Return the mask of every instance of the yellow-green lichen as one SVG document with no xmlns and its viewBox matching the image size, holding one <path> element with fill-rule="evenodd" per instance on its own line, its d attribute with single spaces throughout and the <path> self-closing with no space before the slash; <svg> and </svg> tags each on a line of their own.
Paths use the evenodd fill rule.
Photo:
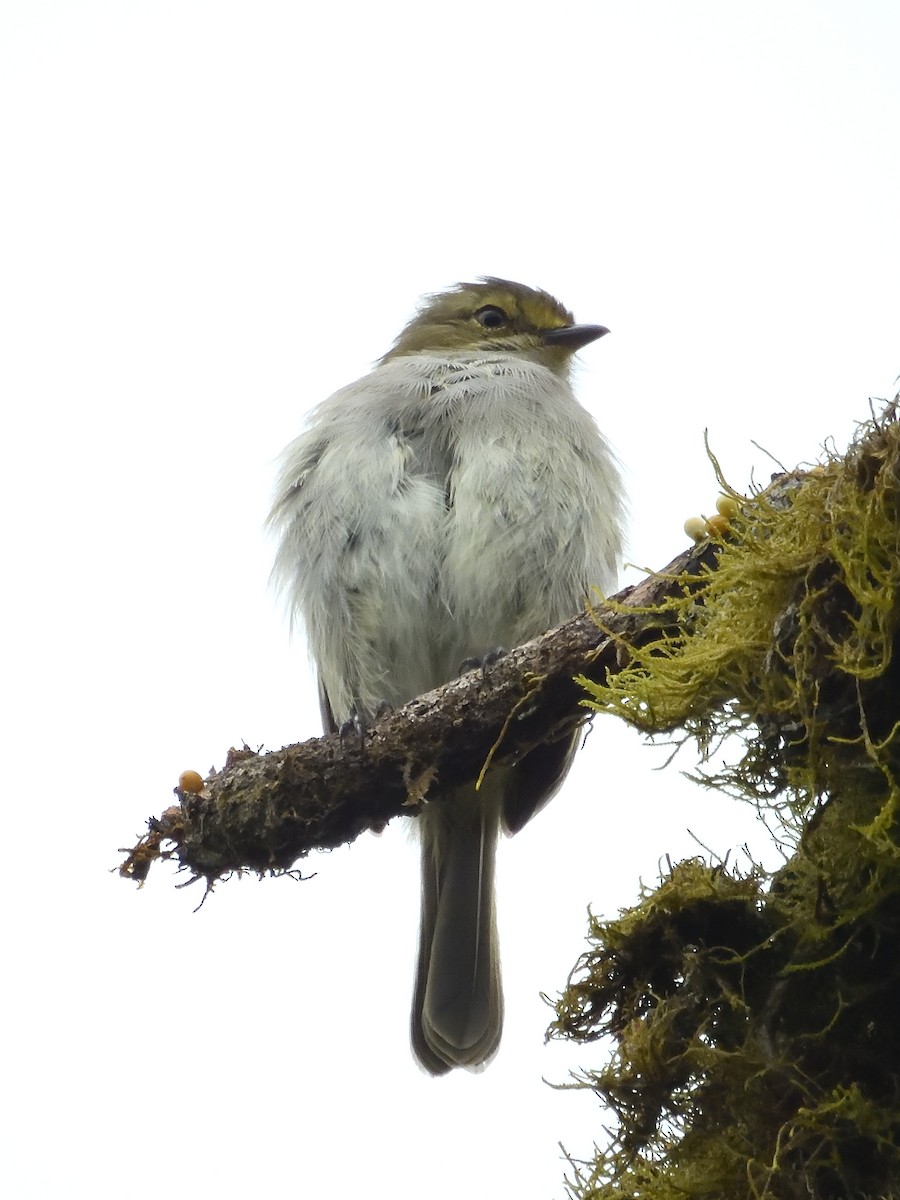
<svg viewBox="0 0 900 1200">
<path fill-rule="evenodd" d="M 831 457 L 821 468 L 780 476 L 768 490 L 745 500 L 713 569 L 659 608 L 658 621 L 679 631 L 630 649 L 630 665 L 601 685 L 584 680 L 592 705 L 651 733 L 681 730 L 707 746 L 733 732 L 745 738 L 744 779 L 738 771 L 728 781 L 751 797 L 779 795 L 805 802 L 828 794 L 846 767 L 857 771 L 862 758 L 889 775 L 896 762 L 898 706 L 890 704 L 900 679 L 894 655 L 900 605 L 900 429 L 890 409 L 886 418 L 866 424 L 844 458 Z"/>
<path fill-rule="evenodd" d="M 614 921 L 591 920 L 590 945 L 560 998 L 551 1036 L 613 1045 L 609 1062 L 577 1076 L 575 1084 L 595 1089 L 617 1120 L 612 1142 L 592 1163 L 572 1164 L 569 1192 L 580 1200 L 671 1200 L 689 1197 L 808 1199 L 900 1197 L 900 826 L 897 780 L 900 732 L 900 430 L 892 407 L 863 427 L 847 454 L 809 472 L 782 476 L 765 492 L 744 501 L 715 568 L 647 619 L 675 633 L 631 647 L 627 667 L 601 687 L 590 685 L 593 704 L 649 732 L 695 737 L 703 748 L 738 733 L 737 762 L 704 780 L 790 816 L 792 856 L 773 877 L 752 866 L 744 874 L 695 860 L 679 864 Z"/>
</svg>

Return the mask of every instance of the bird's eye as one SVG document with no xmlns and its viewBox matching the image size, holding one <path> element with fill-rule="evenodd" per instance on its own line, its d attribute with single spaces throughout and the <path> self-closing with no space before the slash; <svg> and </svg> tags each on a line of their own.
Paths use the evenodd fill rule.
<svg viewBox="0 0 900 1200">
<path fill-rule="evenodd" d="M 509 318 L 504 310 L 499 307 L 491 305 L 488 305 L 481 308 L 474 313 L 475 320 L 486 329 L 496 329 L 501 327 L 507 323 Z"/>
</svg>

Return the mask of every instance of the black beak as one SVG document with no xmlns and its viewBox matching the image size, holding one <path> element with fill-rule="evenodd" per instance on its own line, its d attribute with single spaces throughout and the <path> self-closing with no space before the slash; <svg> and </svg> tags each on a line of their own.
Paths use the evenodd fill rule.
<svg viewBox="0 0 900 1200">
<path fill-rule="evenodd" d="M 552 345 L 564 347 L 574 352 L 605 335 L 610 331 L 602 325 L 577 324 L 543 331 L 542 336 L 544 341 Z"/>
</svg>

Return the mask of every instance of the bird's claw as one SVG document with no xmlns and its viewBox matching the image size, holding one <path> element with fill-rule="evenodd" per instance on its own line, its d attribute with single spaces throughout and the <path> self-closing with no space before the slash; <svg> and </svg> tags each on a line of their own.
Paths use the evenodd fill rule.
<svg viewBox="0 0 900 1200">
<path fill-rule="evenodd" d="M 356 739 L 359 750 L 364 748 L 365 741 L 366 725 L 362 715 L 358 709 L 354 708 L 350 717 L 339 726 L 338 734 L 342 747 L 352 738 Z"/>
<path fill-rule="evenodd" d="M 365 736 L 369 726 L 360 707 L 355 705 L 349 718 L 342 723 L 338 730 L 339 738 L 343 746 L 350 738 L 355 738 L 359 749 L 363 751 L 365 744 Z M 373 724 L 390 714 L 394 711 L 393 706 L 385 699 L 381 699 L 376 706 L 372 719 Z"/>
<path fill-rule="evenodd" d="M 467 658 L 460 664 L 459 673 L 461 675 L 480 667 L 483 679 L 486 675 L 487 670 L 507 654 L 507 650 L 502 647 L 495 647 L 480 658 L 474 656 Z"/>
</svg>

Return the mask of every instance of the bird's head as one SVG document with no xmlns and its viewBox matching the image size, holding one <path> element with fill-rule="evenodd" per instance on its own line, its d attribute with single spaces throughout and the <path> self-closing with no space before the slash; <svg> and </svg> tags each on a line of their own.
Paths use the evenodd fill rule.
<svg viewBox="0 0 900 1200">
<path fill-rule="evenodd" d="M 472 283 L 459 283 L 446 291 L 426 297 L 414 317 L 401 332 L 391 349 L 380 361 L 384 363 L 402 356 L 447 352 L 517 354 L 537 362 L 560 374 L 567 373 L 572 354 L 609 331 L 604 326 L 576 324 L 571 312 L 549 293 L 499 278 L 486 277 Z"/>
</svg>

